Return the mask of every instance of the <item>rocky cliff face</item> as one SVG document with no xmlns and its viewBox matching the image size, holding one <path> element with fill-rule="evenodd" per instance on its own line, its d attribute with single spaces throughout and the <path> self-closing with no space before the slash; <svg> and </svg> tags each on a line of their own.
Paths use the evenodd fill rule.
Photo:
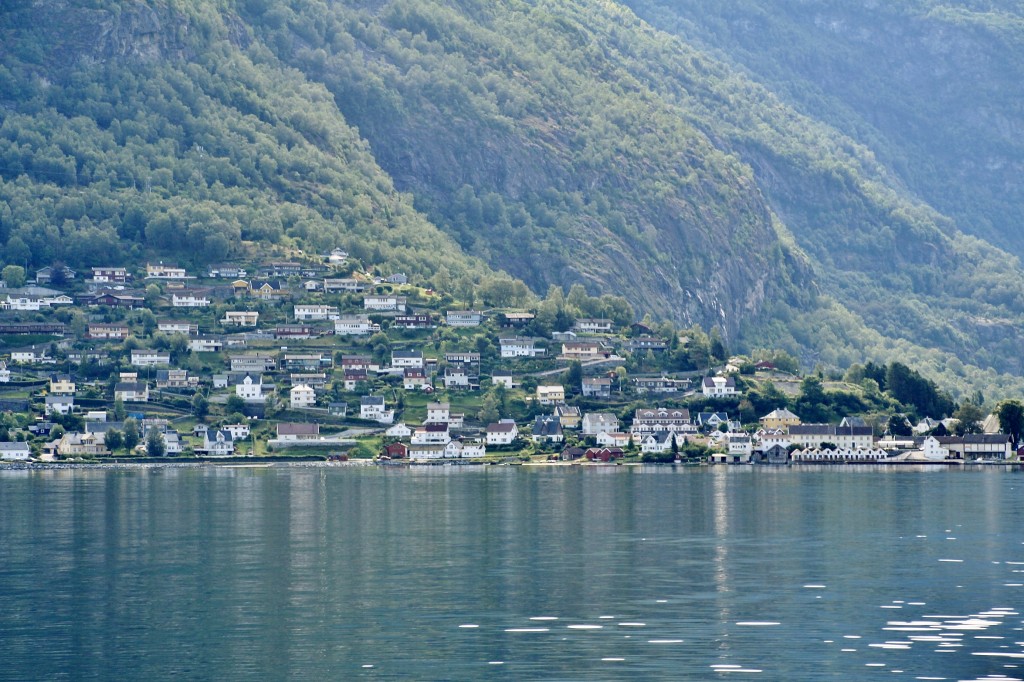
<svg viewBox="0 0 1024 682">
<path fill-rule="evenodd" d="M 996 0 L 982 4 L 928 0 L 894 3 L 780 3 L 739 0 L 700 0 L 682 3 L 665 0 L 625 0 L 645 19 L 742 67 L 801 109 L 868 146 L 909 189 L 957 222 L 960 228 L 1020 255 L 1024 254 L 1024 209 L 1024 128 L 1018 104 L 1024 96 L 1024 85 L 1019 76 L 1024 60 L 1024 11 L 1019 3 Z"/>
<path fill-rule="evenodd" d="M 562 63 L 562 33 L 573 34 L 576 45 L 606 40 L 587 20 L 593 12 L 617 14 L 594 5 L 552 15 L 541 9 L 522 12 L 515 36 L 503 30 L 509 8 L 502 2 L 477 23 L 427 2 L 407 11 L 397 3 L 376 3 L 360 12 L 333 7 L 338 26 L 361 26 L 344 37 L 316 45 L 268 30 L 263 15 L 251 17 L 265 43 L 276 46 L 279 57 L 320 79 L 334 92 L 339 108 L 369 142 L 380 164 L 435 222 L 453 234 L 468 251 L 526 281 L 537 291 L 584 282 L 592 292 L 621 293 L 638 309 L 679 322 L 721 327 L 728 338 L 735 338 L 742 324 L 763 315 L 765 300 L 799 297 L 792 282 L 805 282 L 809 273 L 798 257 L 787 258 L 775 232 L 772 214 L 748 168 L 687 122 L 685 112 L 652 94 L 624 72 L 592 73 L 597 65 Z M 621 88 L 636 88 L 634 100 L 624 109 Z M 473 203 L 484 203 L 483 216 L 473 216 Z M 607 71 L 617 68 L 609 49 Z M 327 53 L 313 61 L 312 47 Z M 633 36 L 617 38 L 625 46 Z M 488 201 L 501 209 L 488 212 Z M 478 67 L 483 53 L 488 67 Z"/>
<path fill-rule="evenodd" d="M 187 59 L 194 55 L 188 47 L 193 23 L 189 18 L 162 5 L 153 5 L 140 1 L 120 3 L 115 8 L 105 9 L 82 7 L 80 3 L 47 0 L 42 2 L 16 3 L 0 12 L 3 30 L 11 38 L 0 51 L 26 49 L 26 44 L 18 45 L 15 37 L 28 31 L 47 46 L 45 53 L 39 55 L 41 64 L 51 73 L 68 73 L 70 67 L 115 61 L 124 63 L 139 62 L 145 63 L 169 59 Z"/>
</svg>

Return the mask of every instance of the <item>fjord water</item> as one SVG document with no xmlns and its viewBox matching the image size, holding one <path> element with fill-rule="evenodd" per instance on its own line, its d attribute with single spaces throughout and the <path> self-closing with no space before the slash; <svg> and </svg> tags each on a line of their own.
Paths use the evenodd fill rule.
<svg viewBox="0 0 1024 682">
<path fill-rule="evenodd" d="M 0 481 L 0 679 L 565 679 L 1011 679 L 1024 677 L 1024 603 L 1024 474 L 999 467 L 956 469 L 673 467 L 225 468 L 2 471 Z"/>
</svg>

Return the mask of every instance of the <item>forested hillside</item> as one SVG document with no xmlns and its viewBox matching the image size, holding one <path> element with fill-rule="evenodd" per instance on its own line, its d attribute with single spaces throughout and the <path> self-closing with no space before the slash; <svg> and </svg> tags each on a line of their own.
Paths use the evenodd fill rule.
<svg viewBox="0 0 1024 682">
<path fill-rule="evenodd" d="M 1024 99 L 1024 5 L 1008 0 L 959 1 L 937 0 L 867 3 L 826 1 L 777 3 L 763 0 L 698 0 L 690 3 L 665 0 L 625 0 L 644 19 L 744 69 L 805 112 L 865 144 L 903 182 L 931 205 L 956 219 L 961 230 L 982 237 L 1019 255 L 1024 254 L 1024 179 L 1024 137 L 1021 133 L 1021 103 Z"/>
<path fill-rule="evenodd" d="M 345 122 L 328 91 L 281 64 L 236 21 L 211 7 L 178 11 L 161 4 L 128 3 L 116 9 L 61 9 L 34 2 L 0 12 L 0 106 L 0 241 L 5 243 L 3 262 L 39 267 L 59 261 L 77 267 L 163 257 L 199 265 L 231 259 L 246 241 L 272 247 L 344 248 L 367 265 L 384 264 L 428 276 L 444 265 L 454 274 L 484 275 L 488 270 L 420 215 L 376 163 L 365 142 Z"/>
<path fill-rule="evenodd" d="M 718 329 L 734 348 L 779 347 L 830 367 L 900 358 L 956 391 L 979 388 L 996 394 L 1020 385 L 1024 300 L 1019 262 L 963 226 L 964 217 L 930 195 L 897 162 L 911 152 L 859 135 L 858 118 L 844 109 L 831 119 L 794 101 L 792 93 L 741 68 L 743 53 L 709 52 L 713 42 L 691 20 L 652 2 L 635 6 L 591 0 L 522 2 L 404 0 L 396 2 L 96 0 L 70 6 L 55 2 L 5 2 L 0 12 L 0 230 L 5 263 L 47 264 L 59 260 L 78 265 L 159 255 L 197 262 L 222 260 L 239 248 L 345 248 L 367 266 L 384 265 L 428 277 L 441 267 L 468 281 L 521 278 L 537 293 L 582 282 L 593 293 L 620 293 L 642 314 Z M 729 6 L 768 22 L 752 3 Z"/>
</svg>

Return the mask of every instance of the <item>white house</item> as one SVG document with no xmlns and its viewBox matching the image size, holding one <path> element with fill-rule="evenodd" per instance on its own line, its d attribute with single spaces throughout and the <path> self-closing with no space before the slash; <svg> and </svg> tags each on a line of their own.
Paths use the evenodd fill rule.
<svg viewBox="0 0 1024 682">
<path fill-rule="evenodd" d="M 198 334 L 198 324 L 193 322 L 173 320 L 162 320 L 157 323 L 158 331 L 171 334 L 179 333 L 188 336 L 194 336 Z"/>
<path fill-rule="evenodd" d="M 259 315 L 259 311 L 225 311 L 225 316 L 219 322 L 224 326 L 232 326 L 253 327 L 257 325 Z"/>
<path fill-rule="evenodd" d="M 508 389 L 512 389 L 519 384 L 515 382 L 512 374 L 498 373 L 492 374 L 491 381 L 492 385 L 501 385 Z M 562 388 L 562 396 L 564 401 L 564 388 Z M 538 391 L 538 399 L 540 399 L 540 394 Z M 545 404 L 542 401 L 541 404 Z"/>
<path fill-rule="evenodd" d="M 685 408 L 670 408 L 658 407 L 656 408 L 640 408 L 635 411 L 631 429 L 633 433 L 638 434 L 656 433 L 665 431 L 675 433 L 693 433 L 697 430 L 691 420 L 689 410 Z"/>
<path fill-rule="evenodd" d="M 486 455 L 486 449 L 484 444 L 478 441 L 451 440 L 447 444 L 441 445 L 434 444 L 414 445 L 409 446 L 408 455 L 410 460 L 451 459 L 460 459 L 482 457 Z"/>
<path fill-rule="evenodd" d="M 391 363 L 393 367 L 410 368 L 417 368 L 422 369 L 424 366 L 424 360 L 421 350 L 392 350 Z"/>
<path fill-rule="evenodd" d="M 176 293 L 172 293 L 171 300 L 172 307 L 181 308 L 197 308 L 208 307 L 210 304 L 210 298 L 192 293 L 184 293 L 180 295 Z"/>
<path fill-rule="evenodd" d="M 446 322 L 449 326 L 460 327 L 476 327 L 483 323 L 484 316 L 482 312 L 469 310 L 471 311 L 446 311 Z"/>
<path fill-rule="evenodd" d="M 51 395 L 45 397 L 45 413 L 51 415 L 55 414 L 64 415 L 71 413 L 74 407 L 74 397 L 67 395 Z"/>
<path fill-rule="evenodd" d="M 517 426 L 513 420 L 505 419 L 495 423 L 489 424 L 486 428 L 486 439 L 485 441 L 487 445 L 509 445 L 513 443 L 519 434 Z"/>
<path fill-rule="evenodd" d="M 702 384 L 702 392 L 705 397 L 718 397 L 733 396 L 737 394 L 734 377 L 725 377 L 717 376 L 715 377 L 704 377 Z"/>
<path fill-rule="evenodd" d="M 156 265 L 147 264 L 146 269 L 146 279 L 155 279 L 182 280 L 187 278 L 186 269 L 173 266 L 166 266 L 161 263 Z"/>
<path fill-rule="evenodd" d="M 582 380 L 582 393 L 584 397 L 598 398 L 605 399 L 610 398 L 611 394 L 612 381 L 609 377 L 599 376 L 593 377 L 584 377 Z"/>
<path fill-rule="evenodd" d="M 238 441 L 243 440 L 249 437 L 251 431 L 249 425 L 245 423 L 238 424 L 224 425 L 222 429 L 229 432 L 234 440 Z"/>
<path fill-rule="evenodd" d="M 639 437 L 640 449 L 642 453 L 649 454 L 662 454 L 671 451 L 674 434 L 667 431 L 649 433 Z"/>
<path fill-rule="evenodd" d="M 227 457 L 234 454 L 234 440 L 230 431 L 223 429 L 216 430 L 212 429 L 207 429 L 204 433 L 204 438 L 202 448 L 202 452 L 211 457 Z"/>
<path fill-rule="evenodd" d="M 749 461 L 753 451 L 753 443 L 752 439 L 749 435 L 740 433 L 729 433 L 727 436 L 727 443 L 728 455 L 735 457 L 740 457 L 739 461 L 744 462 Z"/>
<path fill-rule="evenodd" d="M 450 415 L 450 403 L 446 402 L 432 402 L 427 404 L 427 412 L 426 423 L 449 423 Z"/>
<path fill-rule="evenodd" d="M 543 356 L 546 352 L 544 349 L 536 347 L 534 339 L 525 337 L 514 336 L 516 337 L 507 337 L 499 339 L 500 353 L 500 357 L 504 358 L 533 357 Z"/>
<path fill-rule="evenodd" d="M 587 413 L 583 416 L 581 430 L 583 435 L 588 435 L 595 436 L 600 433 L 610 433 L 619 431 L 619 422 L 617 417 L 611 413 Z"/>
<path fill-rule="evenodd" d="M 430 379 L 422 368 L 417 368 L 407 367 L 403 369 L 403 386 L 405 390 L 419 390 L 428 391 L 432 390 Z"/>
<path fill-rule="evenodd" d="M 0 383 L 9 383 L 11 379 L 11 373 L 7 366 L 5 362 L 0 361 Z"/>
<path fill-rule="evenodd" d="M 223 351 L 224 343 L 220 338 L 200 337 L 198 338 L 190 339 L 188 343 L 188 348 L 193 352 L 218 352 Z"/>
<path fill-rule="evenodd" d="M 406 305 L 406 297 L 387 294 L 388 295 L 368 295 L 364 297 L 364 309 L 383 312 L 390 311 L 400 311 L 405 309 Z"/>
<path fill-rule="evenodd" d="M 22 296 L 14 296 L 8 295 L 6 299 L 0 303 L 0 309 L 15 311 L 40 311 L 43 306 L 42 300 L 36 297 Z"/>
<path fill-rule="evenodd" d="M 610 333 L 613 329 L 613 321 L 609 319 L 599 318 L 581 318 L 576 320 L 574 326 L 574 330 L 580 333 L 586 334 L 593 333 Z"/>
<path fill-rule="evenodd" d="M 839 448 L 854 450 L 871 450 L 874 444 L 873 430 L 868 426 L 841 426 L 826 424 L 801 424 L 788 426 L 788 434 L 790 442 L 800 446 L 804 449 L 811 448 L 818 448 L 823 443 L 830 443 Z"/>
<path fill-rule="evenodd" d="M 263 380 L 262 375 L 258 375 L 254 378 L 252 375 L 247 373 L 240 383 L 236 384 L 235 389 L 236 395 L 247 402 L 264 402 L 266 398 L 263 392 Z"/>
<path fill-rule="evenodd" d="M 949 458 L 949 449 L 942 444 L 936 436 L 927 436 L 921 444 L 921 449 L 926 459 L 934 461 L 941 461 Z"/>
<path fill-rule="evenodd" d="M 787 449 L 791 443 L 787 431 L 781 428 L 768 428 L 766 429 L 759 429 L 755 435 L 755 439 L 759 450 L 766 451 L 775 446 L 780 446 L 784 449 Z"/>
<path fill-rule="evenodd" d="M 478 388 L 478 378 L 472 376 L 461 366 L 449 366 L 444 369 L 443 382 L 445 389 L 463 389 Z"/>
<path fill-rule="evenodd" d="M 369 287 L 366 282 L 352 278 L 328 278 L 323 281 L 322 289 L 327 293 L 332 293 L 340 291 L 351 292 L 360 292 L 364 291 Z"/>
<path fill-rule="evenodd" d="M 315 406 L 316 402 L 316 394 L 313 388 L 304 384 L 300 384 L 293 387 L 290 391 L 290 404 L 291 408 L 302 408 Z"/>
<path fill-rule="evenodd" d="M 454 439 L 445 446 L 445 457 L 455 459 L 484 457 L 486 454 L 486 446 L 484 442 L 480 441 L 474 441 Z"/>
<path fill-rule="evenodd" d="M 123 402 L 148 402 L 149 393 L 148 386 L 145 382 L 129 381 L 122 381 L 115 384 L 114 395 L 115 400 L 120 400 Z"/>
<path fill-rule="evenodd" d="M 844 448 L 828 449 L 808 448 L 801 450 L 795 450 L 791 455 L 793 462 L 831 463 L 854 462 L 879 462 L 890 458 L 887 451 L 877 448 L 858 449 Z"/>
<path fill-rule="evenodd" d="M 613 447 L 624 448 L 628 446 L 631 435 L 627 433 L 619 432 L 605 432 L 603 431 L 595 435 L 595 440 L 598 446 L 605 447 Z"/>
<path fill-rule="evenodd" d="M 131 277 L 125 268 L 121 267 L 92 267 L 92 281 L 95 283 L 118 283 L 122 284 L 127 282 Z"/>
<path fill-rule="evenodd" d="M 358 336 L 371 334 L 380 331 L 380 326 L 371 322 L 368 316 L 364 315 L 343 315 L 336 318 L 334 326 L 336 335 L 354 335 Z"/>
<path fill-rule="evenodd" d="M 163 442 L 164 448 L 164 454 L 172 456 L 181 454 L 183 450 L 180 435 L 175 431 L 166 429 L 165 427 L 151 427 L 146 430 L 144 441 L 148 441 L 149 433 L 155 431 L 159 436 Z"/>
<path fill-rule="evenodd" d="M 27 442 L 0 442 L 0 460 L 5 461 L 23 461 L 28 460 L 31 456 L 31 449 Z"/>
<path fill-rule="evenodd" d="M 130 357 L 130 365 L 137 367 L 150 367 L 160 365 L 166 365 L 170 364 L 170 353 L 165 351 L 161 351 L 150 349 L 132 349 Z"/>
<path fill-rule="evenodd" d="M 392 438 L 410 438 L 412 434 L 412 430 L 406 424 L 399 422 L 385 430 L 385 436 Z"/>
<path fill-rule="evenodd" d="M 333 306 L 318 304 L 296 304 L 293 310 L 294 319 L 297 321 L 311 321 L 334 320 L 339 319 L 339 312 L 337 307 Z"/>
<path fill-rule="evenodd" d="M 379 423 L 392 423 L 394 418 L 394 410 L 387 409 L 385 403 L 384 398 L 380 396 L 362 396 L 360 403 L 360 419 L 375 421 Z"/>
<path fill-rule="evenodd" d="M 411 445 L 447 444 L 451 439 L 451 435 L 447 423 L 436 423 L 432 424 L 425 424 L 414 429 L 411 435 Z"/>
<path fill-rule="evenodd" d="M 29 350 L 11 351 L 11 361 L 15 363 L 43 363 L 48 361 L 45 350 L 41 350 L 37 351 L 33 348 Z"/>
</svg>

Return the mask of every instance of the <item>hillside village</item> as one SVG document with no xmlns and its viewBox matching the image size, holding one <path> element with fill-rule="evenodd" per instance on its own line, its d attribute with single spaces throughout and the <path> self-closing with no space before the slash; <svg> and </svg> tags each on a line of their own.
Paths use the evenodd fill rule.
<svg viewBox="0 0 1024 682">
<path fill-rule="evenodd" d="M 268 262 L 220 264 L 198 273 L 166 263 L 149 263 L 144 270 L 109 264 L 78 273 L 60 264 L 30 273 L 7 266 L 0 294 L 0 459 L 8 461 L 100 461 L 171 457 L 215 459 L 273 457 L 425 463 L 452 461 L 679 461 L 721 463 L 1017 461 L 1016 440 L 995 415 L 953 419 L 946 414 L 909 414 L 878 390 L 885 377 L 861 367 L 857 389 L 825 390 L 829 377 L 801 376 L 795 360 L 782 352 L 757 358 L 729 357 L 719 337 L 633 319 L 631 311 L 585 318 L 580 310 L 613 310 L 609 302 L 574 291 L 577 307 L 564 306 L 559 289 L 555 306 L 479 306 L 472 290 L 455 299 L 449 282 L 412 282 L 402 273 L 365 273 L 339 248 L 329 254 Z M 939 401 L 936 412 L 953 412 Z"/>
</svg>

